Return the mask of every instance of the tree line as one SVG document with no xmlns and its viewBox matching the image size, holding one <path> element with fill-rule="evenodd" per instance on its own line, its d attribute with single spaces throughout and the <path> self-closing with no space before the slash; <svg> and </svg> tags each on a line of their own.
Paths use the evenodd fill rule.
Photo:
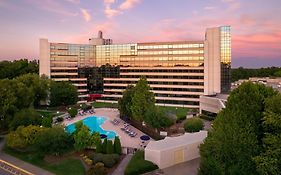
<svg viewBox="0 0 281 175">
<path fill-rule="evenodd" d="M 240 79 L 249 79 L 249 77 L 281 77 L 281 67 L 273 67 L 263 68 L 255 69 L 251 69 L 240 67 L 239 68 L 233 69 L 231 71 L 231 76 L 232 82 L 236 81 Z"/>
<path fill-rule="evenodd" d="M 4 78 L 11 79 L 12 79 L 21 75 L 29 73 L 39 74 L 39 65 L 37 60 L 28 61 L 27 59 L 19 59 L 21 60 L 7 61 L 1 61 L 0 64 L 0 79 L 6 79 Z"/>
<path fill-rule="evenodd" d="M 78 94 L 77 90 L 75 86 L 68 82 L 56 82 L 51 80 L 44 76 L 40 77 L 39 75 L 29 73 L 16 77 L 12 79 L 0 79 L 0 131 L 4 131 L 10 129 L 15 129 L 21 124 L 25 125 L 32 124 L 37 121 L 34 120 L 40 120 L 32 116 L 36 116 L 40 115 L 33 109 L 39 107 L 43 104 L 49 104 L 52 106 L 56 106 L 76 104 L 78 98 Z"/>
</svg>

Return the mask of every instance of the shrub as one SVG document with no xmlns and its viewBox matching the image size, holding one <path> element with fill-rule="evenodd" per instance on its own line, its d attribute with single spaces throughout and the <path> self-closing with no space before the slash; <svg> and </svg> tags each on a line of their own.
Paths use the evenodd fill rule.
<svg viewBox="0 0 281 175">
<path fill-rule="evenodd" d="M 65 132 L 63 127 L 51 127 L 53 128 L 49 128 L 45 129 L 37 135 L 36 143 L 35 145 L 37 149 L 38 152 L 46 154 L 59 155 L 60 155 L 68 151 L 70 151 L 69 150 L 73 144 L 71 137 Z"/>
<path fill-rule="evenodd" d="M 68 111 L 69 115 L 73 118 L 77 115 L 78 111 L 77 108 L 70 108 Z"/>
<path fill-rule="evenodd" d="M 125 170 L 125 175 L 137 175 L 152 171 L 158 169 L 158 166 L 153 163 L 149 161 L 144 160 L 144 151 L 137 151 L 132 158 L 127 166 Z"/>
<path fill-rule="evenodd" d="M 106 153 L 107 143 L 107 139 L 106 137 L 103 141 L 102 146 L 102 153 Z"/>
<path fill-rule="evenodd" d="M 102 151 L 102 144 L 101 140 L 98 140 L 96 144 L 96 153 L 102 153 L 103 149 Z"/>
<path fill-rule="evenodd" d="M 186 132 L 198 132 L 203 129 L 204 125 L 202 120 L 198 118 L 190 118 L 189 120 L 188 118 L 184 124 L 184 128 Z"/>
<path fill-rule="evenodd" d="M 122 152 L 122 150 L 120 140 L 118 136 L 115 136 L 114 143 L 114 153 L 119 154 L 119 156 Z"/>
<path fill-rule="evenodd" d="M 177 114 L 177 122 L 178 122 L 182 121 L 186 119 L 186 115 L 181 114 Z"/>
<path fill-rule="evenodd" d="M 103 162 L 103 158 L 104 154 L 100 153 L 95 153 L 97 154 L 94 154 L 90 157 L 93 161 L 93 163 Z"/>
<path fill-rule="evenodd" d="M 118 162 L 120 158 L 121 157 L 117 154 L 111 154 L 112 159 L 116 160 L 114 161 L 117 162 Z"/>
<path fill-rule="evenodd" d="M 14 115 L 13 119 L 9 125 L 10 129 L 14 130 L 18 128 L 20 126 L 39 125 L 41 125 L 42 121 L 42 118 L 38 112 L 33 109 L 22 109 Z"/>
<path fill-rule="evenodd" d="M 107 141 L 106 150 L 106 154 L 113 154 L 114 152 L 114 148 L 111 140 L 109 140 Z"/>
<path fill-rule="evenodd" d="M 103 158 L 102 162 L 104 163 L 105 167 L 111 168 L 112 167 L 117 163 L 113 158 L 112 155 L 108 154 L 106 155 L 104 155 Z"/>
<path fill-rule="evenodd" d="M 13 131 L 8 134 L 6 138 L 7 146 L 14 149 L 25 149 L 30 146 L 31 146 L 35 143 L 37 138 L 39 134 L 45 130 L 45 128 L 42 128 L 38 126 L 36 126 L 30 125 L 26 127 L 22 126 L 19 126 L 16 131 Z"/>
<path fill-rule="evenodd" d="M 107 154 L 97 153 L 95 154 L 91 156 L 90 155 L 90 159 L 92 159 L 95 164 L 99 162 L 102 162 L 106 167 L 110 168 L 114 166 L 115 164 L 119 162 L 120 156 L 117 154 Z"/>
<path fill-rule="evenodd" d="M 89 171 L 88 169 L 87 175 L 106 175 L 106 170 L 104 166 L 104 164 L 99 162 L 100 163 L 96 163 L 93 167 L 91 167 Z"/>
</svg>

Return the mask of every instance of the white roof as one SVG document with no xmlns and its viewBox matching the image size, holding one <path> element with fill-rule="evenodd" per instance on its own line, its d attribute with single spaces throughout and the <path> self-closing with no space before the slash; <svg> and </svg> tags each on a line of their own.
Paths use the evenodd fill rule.
<svg viewBox="0 0 281 175">
<path fill-rule="evenodd" d="M 197 143 L 198 142 L 202 142 L 207 136 L 207 131 L 199 131 L 201 132 L 191 133 L 186 133 L 183 135 L 176 137 L 166 137 L 165 139 L 157 141 L 150 141 L 146 147 L 145 150 L 152 150 L 159 151 L 168 150 L 172 148 L 175 148 L 185 146 L 189 144 Z"/>
</svg>

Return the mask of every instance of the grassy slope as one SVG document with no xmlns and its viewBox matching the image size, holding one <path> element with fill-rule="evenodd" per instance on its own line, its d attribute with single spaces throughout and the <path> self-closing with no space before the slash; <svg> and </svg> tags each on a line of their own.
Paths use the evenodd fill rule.
<svg viewBox="0 0 281 175">
<path fill-rule="evenodd" d="M 47 170 L 58 175 L 66 175 L 64 174 L 71 175 L 83 175 L 85 174 L 85 170 L 80 160 L 72 158 L 65 159 L 57 163 L 53 164 L 48 163 L 43 160 L 43 157 L 34 153 L 24 153 L 13 150 L 9 148 L 5 147 L 4 150 L 4 152 L 20 159 Z"/>
</svg>

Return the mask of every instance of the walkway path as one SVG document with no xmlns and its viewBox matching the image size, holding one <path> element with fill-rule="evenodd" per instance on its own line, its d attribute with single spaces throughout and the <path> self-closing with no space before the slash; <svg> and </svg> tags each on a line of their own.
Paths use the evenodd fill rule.
<svg viewBox="0 0 281 175">
<path fill-rule="evenodd" d="M 29 163 L 23 161 L 7 154 L 1 151 L 4 146 L 4 140 L 0 141 L 0 159 L 1 159 L 14 165 L 15 166 L 28 171 L 29 172 L 35 175 L 55 175 L 47 171 L 33 165 Z"/>
<path fill-rule="evenodd" d="M 118 166 L 117 169 L 110 175 L 124 175 L 125 169 L 127 165 L 131 159 L 133 155 L 129 154 L 127 155 L 126 156 L 121 162 Z"/>
</svg>

